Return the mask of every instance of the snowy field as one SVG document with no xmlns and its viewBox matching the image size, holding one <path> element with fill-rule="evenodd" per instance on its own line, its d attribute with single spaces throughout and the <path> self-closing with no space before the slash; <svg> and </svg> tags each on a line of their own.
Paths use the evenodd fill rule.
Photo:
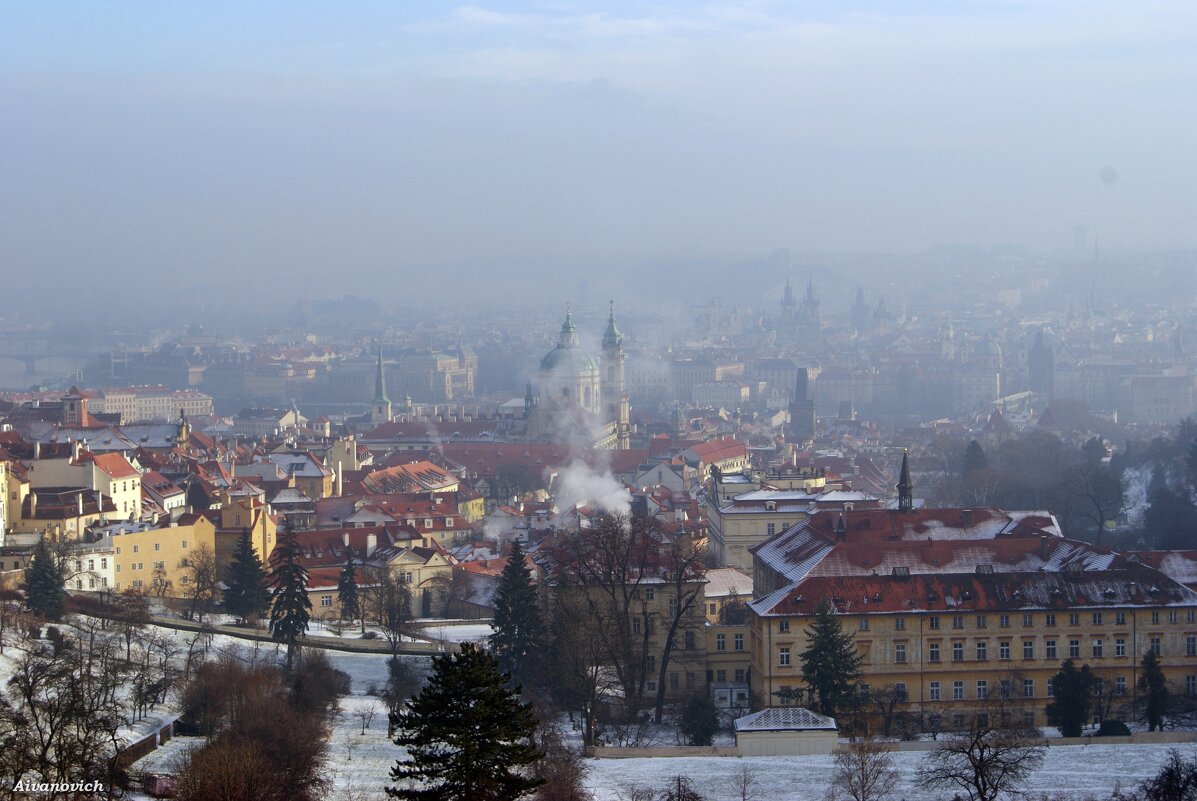
<svg viewBox="0 0 1197 801">
<path fill-rule="evenodd" d="M 458 624 L 427 626 L 421 628 L 422 634 L 429 638 L 453 643 L 468 642 L 480 642 L 486 640 L 494 631 L 489 623 L 472 623 L 470 624 Z"/>
</svg>

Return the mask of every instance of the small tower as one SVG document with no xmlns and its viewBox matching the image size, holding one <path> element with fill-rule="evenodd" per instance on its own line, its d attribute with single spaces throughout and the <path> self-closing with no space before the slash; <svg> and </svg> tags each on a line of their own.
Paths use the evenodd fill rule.
<svg viewBox="0 0 1197 801">
<path fill-rule="evenodd" d="M 898 490 L 898 511 L 907 513 L 913 511 L 913 487 L 910 476 L 908 460 L 908 452 L 904 450 L 901 464 L 899 481 L 896 486 Z"/>
<path fill-rule="evenodd" d="M 385 373 L 383 364 L 381 342 L 378 343 L 374 398 L 372 402 L 370 416 L 371 423 L 377 425 L 383 423 L 390 422 L 392 418 L 392 406 L 386 391 Z"/>
<path fill-rule="evenodd" d="M 176 438 L 176 444 L 181 447 L 187 444 L 190 437 L 191 427 L 185 413 L 185 409 L 180 408 L 180 412 L 177 425 Z"/>
<path fill-rule="evenodd" d="M 814 439 L 816 426 L 816 415 L 815 402 L 809 397 L 809 373 L 808 368 L 800 367 L 797 372 L 794 391 L 789 410 L 790 420 L 787 436 L 787 441 L 792 444 L 802 446 Z"/>
<path fill-rule="evenodd" d="M 608 321 L 602 342 L 602 358 L 601 395 L 605 405 L 605 414 L 607 421 L 616 424 L 617 448 L 623 450 L 630 448 L 630 407 L 625 385 L 625 366 L 626 354 L 622 347 L 622 336 L 617 326 L 614 311 L 614 301 L 611 300 Z"/>
<path fill-rule="evenodd" d="M 535 406 L 535 398 L 533 392 L 533 388 L 530 379 L 526 384 L 526 390 L 524 400 L 524 418 L 525 420 L 529 418 Z"/>
</svg>

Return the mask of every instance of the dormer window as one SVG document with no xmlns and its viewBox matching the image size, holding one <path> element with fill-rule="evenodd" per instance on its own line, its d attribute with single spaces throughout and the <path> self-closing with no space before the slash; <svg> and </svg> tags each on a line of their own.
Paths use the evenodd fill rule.
<svg viewBox="0 0 1197 801">
<path fill-rule="evenodd" d="M 765 501 L 765 510 L 771 512 L 776 510 L 776 501 Z"/>
</svg>

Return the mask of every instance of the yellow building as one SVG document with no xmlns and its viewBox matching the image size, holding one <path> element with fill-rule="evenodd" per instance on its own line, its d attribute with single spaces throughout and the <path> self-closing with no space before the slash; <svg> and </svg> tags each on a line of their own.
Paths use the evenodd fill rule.
<svg viewBox="0 0 1197 801">
<path fill-rule="evenodd" d="M 802 688 L 801 655 L 808 645 L 806 630 L 821 603 L 830 603 L 845 631 L 854 634 L 862 661 L 862 689 L 887 730 L 898 721 L 917 727 L 959 728 L 967 716 L 998 701 L 1030 724 L 1045 725 L 1044 708 L 1052 696 L 1051 680 L 1066 658 L 1089 665 L 1104 682 L 1106 697 L 1116 705 L 1135 687 L 1146 650 L 1159 654 L 1166 675 L 1179 692 L 1197 695 L 1197 593 L 1150 568 L 1103 549 L 1059 537 L 1054 521 L 1044 513 L 1006 513 L 992 508 L 913 510 L 878 510 L 820 514 L 754 549 L 755 569 L 750 678 L 756 706 L 788 704 Z"/>
<path fill-rule="evenodd" d="M 186 597 L 191 580 L 190 561 L 196 548 L 207 548 L 217 559 L 218 569 L 222 571 L 231 558 L 231 548 L 218 546 L 217 529 L 212 521 L 202 516 L 190 515 L 190 523 L 113 536 L 114 579 L 113 587 L 117 592 L 131 590 L 170 597 Z"/>
</svg>

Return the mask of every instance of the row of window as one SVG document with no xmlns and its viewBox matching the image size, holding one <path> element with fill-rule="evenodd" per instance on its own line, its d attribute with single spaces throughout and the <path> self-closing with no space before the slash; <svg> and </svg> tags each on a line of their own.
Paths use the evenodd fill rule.
<svg viewBox="0 0 1197 801">
<path fill-rule="evenodd" d="M 95 571 L 95 559 L 87 559 L 87 571 Z M 74 562 L 74 570 L 77 572 L 82 572 L 82 560 L 76 559 Z M 100 570 L 107 570 L 107 558 L 103 556 L 100 560 Z M 0 563 L 0 569 L 2 569 L 2 563 Z"/>
<path fill-rule="evenodd" d="M 733 651 L 744 651 L 744 633 L 737 633 L 733 635 Z M 716 636 L 715 649 L 719 652 L 727 651 L 726 635 L 719 632 Z"/>
<path fill-rule="evenodd" d="M 140 546 L 136 544 L 132 546 L 132 551 L 134 554 L 139 553 Z M 182 540 L 180 543 L 181 548 L 185 550 L 188 548 L 188 544 L 186 540 Z M 122 547 L 118 545 L 115 549 L 115 555 L 121 555 L 122 551 Z M 161 551 L 161 543 L 153 543 L 155 551 Z"/>
<path fill-rule="evenodd" d="M 1086 623 L 1094 626 L 1112 624 L 1118 626 L 1127 625 L 1127 611 L 1107 612 L 1096 611 L 1089 613 L 1067 612 L 1067 626 L 1078 626 L 1082 624 L 1082 613 L 1087 617 Z M 975 629 L 987 629 L 991 620 L 996 616 L 998 628 L 1010 628 L 1012 615 L 1003 613 L 998 615 L 978 614 L 974 616 Z M 954 615 L 947 618 L 952 629 L 961 630 L 966 627 L 966 615 Z M 927 617 L 929 629 L 939 629 L 943 627 L 944 617 L 937 615 Z M 1167 622 L 1172 624 L 1181 623 L 1181 610 L 1168 610 L 1166 614 Z M 1057 625 L 1057 612 L 1044 613 L 1043 624 L 1051 628 Z M 1035 625 L 1035 615 L 1031 613 L 1021 613 L 1022 626 L 1031 627 Z M 1184 623 L 1197 623 L 1197 609 L 1184 610 Z M 1166 616 L 1159 610 L 1151 610 L 1150 623 L 1160 625 Z M 894 630 L 906 630 L 906 618 L 900 616 L 893 618 Z M 858 631 L 869 631 L 870 617 L 861 617 L 858 622 Z M 790 631 L 790 620 L 778 620 L 778 632 L 783 633 Z"/>
</svg>

